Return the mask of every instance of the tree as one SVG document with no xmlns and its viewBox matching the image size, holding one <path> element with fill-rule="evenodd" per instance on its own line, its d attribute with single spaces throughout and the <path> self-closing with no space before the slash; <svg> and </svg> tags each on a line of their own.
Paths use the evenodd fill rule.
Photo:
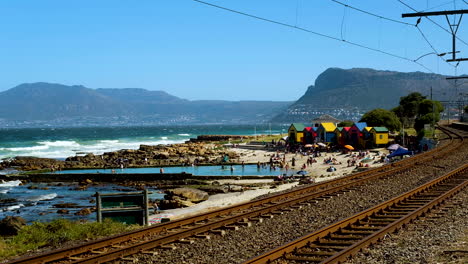
<svg viewBox="0 0 468 264">
<path fill-rule="evenodd" d="M 440 119 L 440 112 L 444 111 L 444 109 L 440 102 L 427 99 L 423 99 L 420 103 L 418 107 L 418 111 L 417 116 L 415 120 L 414 129 L 415 127 L 416 131 L 421 131 L 424 127 L 425 124 L 433 124 L 437 123 Z"/>
<path fill-rule="evenodd" d="M 406 96 L 400 98 L 399 106 L 391 110 L 399 117 L 399 118 L 404 127 L 409 127 L 413 126 L 416 118 L 418 114 L 419 104 L 427 98 L 421 94 L 417 92 L 413 92 Z"/>
<path fill-rule="evenodd" d="M 345 120 L 337 124 L 337 127 L 350 127 L 352 126 L 354 122 L 349 120 Z"/>
<path fill-rule="evenodd" d="M 386 127 L 387 128 L 391 131 L 399 131 L 402 125 L 399 119 L 394 112 L 378 108 L 380 109 L 375 109 L 368 112 L 364 114 L 360 121 L 361 122 L 366 122 L 368 125 L 373 127 L 378 126 Z"/>
</svg>

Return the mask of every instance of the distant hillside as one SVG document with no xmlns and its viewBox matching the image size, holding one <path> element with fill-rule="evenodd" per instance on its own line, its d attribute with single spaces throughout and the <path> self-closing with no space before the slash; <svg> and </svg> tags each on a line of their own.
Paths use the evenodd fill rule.
<svg viewBox="0 0 468 264">
<path fill-rule="evenodd" d="M 248 101 L 219 101 L 215 100 L 197 101 L 191 101 L 174 96 L 162 91 L 152 91 L 136 88 L 118 89 L 110 88 L 92 89 L 77 85 L 71 86 L 41 82 L 37 83 L 22 84 L 0 93 L 0 123 L 19 122 L 30 124 L 44 123 L 58 125 L 76 125 L 76 121 L 84 125 L 89 123 L 107 125 L 111 122 L 138 124 L 160 124 L 177 123 L 181 124 L 202 123 L 247 123 L 266 122 L 278 113 L 285 110 L 292 102 Z"/>
<path fill-rule="evenodd" d="M 418 72 L 405 73 L 392 71 L 381 71 L 370 69 L 357 68 L 348 70 L 337 68 L 329 68 L 317 77 L 314 85 L 309 86 L 305 94 L 297 101 L 289 107 L 287 111 L 281 113 L 271 120 L 274 122 L 285 122 L 300 121 L 304 122 L 324 113 L 330 113 L 336 115 L 343 115 L 348 116 L 357 111 L 364 111 L 376 108 L 381 108 L 390 109 L 398 105 L 400 97 L 405 96 L 412 92 L 419 92 L 424 95 L 429 95 L 431 85 L 433 89 L 434 98 L 441 100 L 453 100 L 456 93 L 452 81 L 445 80 L 445 76 Z M 468 82 L 457 89 L 468 89 Z M 336 111 L 339 107 L 341 111 Z"/>
</svg>

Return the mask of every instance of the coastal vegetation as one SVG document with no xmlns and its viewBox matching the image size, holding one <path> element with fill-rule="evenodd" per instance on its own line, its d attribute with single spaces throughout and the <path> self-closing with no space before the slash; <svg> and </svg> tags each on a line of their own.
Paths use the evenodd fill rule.
<svg viewBox="0 0 468 264">
<path fill-rule="evenodd" d="M 424 124 L 433 124 L 437 123 L 440 119 L 440 113 L 444 111 L 443 107 L 439 101 L 430 100 L 418 92 L 415 92 L 401 98 L 399 105 L 391 110 L 399 117 L 399 118 L 404 128 L 413 127 L 417 133 L 420 137 L 424 136 Z"/>
<path fill-rule="evenodd" d="M 102 237 L 124 232 L 140 227 L 136 225 L 128 225 L 106 219 L 101 223 L 93 222 L 87 222 L 71 221 L 64 219 L 57 219 L 47 223 L 36 222 L 30 225 L 25 226 L 19 231 L 17 235 L 10 237 L 0 237 L 0 259 L 3 259 L 24 254 L 28 252 L 47 247 L 53 248 L 65 245 L 73 241 L 82 241 L 96 239 Z"/>
<path fill-rule="evenodd" d="M 368 126 L 373 127 L 385 127 L 389 129 L 391 131 L 399 131 L 402 125 L 398 117 L 392 112 L 384 109 L 378 108 L 364 114 L 360 121 L 361 122 L 366 122 Z"/>
</svg>

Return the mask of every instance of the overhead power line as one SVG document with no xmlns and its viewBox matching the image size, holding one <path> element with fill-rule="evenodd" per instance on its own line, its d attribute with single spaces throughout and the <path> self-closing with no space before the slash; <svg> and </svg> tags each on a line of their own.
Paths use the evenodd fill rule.
<svg viewBox="0 0 468 264">
<path fill-rule="evenodd" d="M 419 32 L 422 36 L 426 42 L 434 52 L 435 54 L 439 54 L 439 53 L 434 47 L 428 39 L 423 32 L 417 25 L 421 22 L 421 18 L 419 18 L 416 24 L 416 25 L 401 21 L 381 16 L 368 11 L 357 8 L 341 2 L 336 0 L 329 0 L 331 1 L 344 6 L 360 12 L 368 15 L 372 16 L 392 22 L 401 24 L 409 26 L 416 26 Z M 439 57 L 440 59 L 445 62 L 449 65 L 453 67 L 455 67 L 455 66 L 447 62 L 440 56 Z M 417 61 L 418 59 L 414 60 Z"/>
<path fill-rule="evenodd" d="M 420 63 L 415 60 L 392 53 L 379 49 L 374 48 L 361 44 L 342 39 L 318 32 L 294 25 L 266 18 L 232 9 L 217 5 L 207 2 L 199 0 L 191 0 L 208 6 L 213 7 L 234 13 L 252 18 L 263 21 L 275 24 L 305 32 L 336 41 L 342 42 L 365 49 L 380 53 L 397 58 L 415 63 L 421 67 L 434 74 L 436 73 L 433 71 L 421 63 Z"/>
<path fill-rule="evenodd" d="M 427 19 L 440 28 L 451 35 L 452 35 L 452 32 L 451 32 L 439 24 L 434 21 L 430 18 L 426 17 L 426 19 Z M 415 12 L 419 12 L 418 11 L 401 0 L 396 0 L 399 2 Z M 468 45 L 468 43 L 466 42 L 462 39 L 457 36 L 456 39 L 457 39 L 466 45 Z"/>
<path fill-rule="evenodd" d="M 352 6 L 341 2 L 336 0 L 329 0 L 331 1 L 349 8 L 375 17 L 389 21 L 397 23 L 406 25 L 413 26 L 412 24 L 405 22 L 389 18 L 366 11 Z"/>
</svg>

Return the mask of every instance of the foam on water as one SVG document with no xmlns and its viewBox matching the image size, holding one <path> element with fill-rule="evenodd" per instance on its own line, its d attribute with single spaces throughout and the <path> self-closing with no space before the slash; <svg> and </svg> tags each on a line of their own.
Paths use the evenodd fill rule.
<svg viewBox="0 0 468 264">
<path fill-rule="evenodd" d="M 57 197 L 57 193 L 48 193 L 50 194 L 46 194 L 37 196 L 29 197 L 31 198 L 26 199 L 26 201 L 35 202 L 40 201 L 51 200 Z"/>
<path fill-rule="evenodd" d="M 15 205 L 9 206 L 3 209 L 5 211 L 11 211 L 19 209 L 23 207 L 25 207 L 25 205 L 23 204 L 17 204 L 19 205 Z"/>
<path fill-rule="evenodd" d="M 15 180 L 13 181 L 9 181 L 3 182 L 3 180 L 0 184 L 0 187 L 13 187 L 18 186 L 22 183 L 21 182 L 20 180 Z"/>
<path fill-rule="evenodd" d="M 79 144 L 75 141 L 40 141 L 39 144 L 49 147 L 65 147 L 74 146 L 78 146 L 81 144 Z"/>
<path fill-rule="evenodd" d="M 125 149 L 138 149 L 142 145 L 176 144 L 185 142 L 189 138 L 184 138 L 176 137 L 176 139 L 171 139 L 167 136 L 164 136 L 159 139 L 151 138 L 134 138 L 126 139 L 104 140 L 91 140 L 79 142 L 71 140 L 72 141 L 42 141 L 36 143 L 40 146 L 23 147 L 1 148 L 0 158 L 5 158 L 15 156 L 31 156 L 45 158 L 63 158 L 78 155 L 83 155 L 88 153 L 92 153 L 96 155 L 100 155 L 106 152 L 110 152 Z"/>
</svg>

